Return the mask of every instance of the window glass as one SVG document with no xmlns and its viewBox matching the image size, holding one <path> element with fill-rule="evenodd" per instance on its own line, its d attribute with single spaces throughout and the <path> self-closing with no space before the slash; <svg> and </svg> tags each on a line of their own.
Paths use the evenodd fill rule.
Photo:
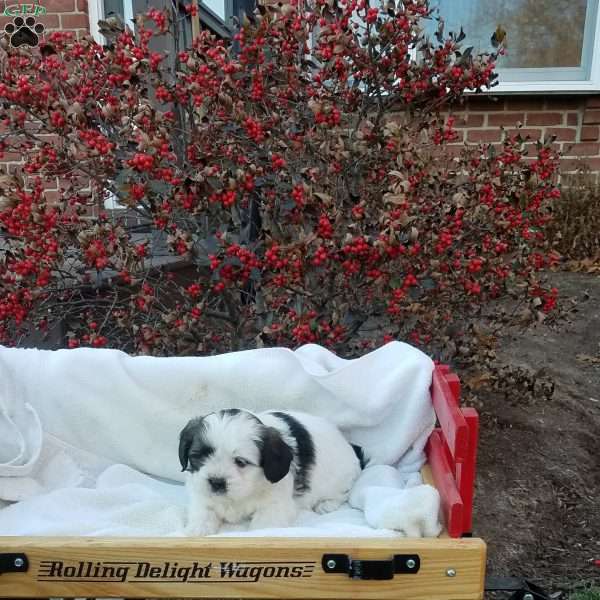
<svg viewBox="0 0 600 600">
<path fill-rule="evenodd" d="M 506 70 L 526 69 L 531 77 L 531 70 L 545 69 L 552 70 L 561 78 L 572 79 L 588 79 L 590 74 L 591 56 L 594 47 L 596 15 L 598 0 L 431 0 L 430 7 L 437 8 L 446 25 L 445 31 L 459 31 L 462 25 L 467 37 L 463 42 L 468 46 L 474 46 L 476 51 L 490 51 L 492 47 L 491 37 L 495 32 L 505 39 L 506 54 L 498 60 L 498 69 Z M 430 21 L 428 27 L 431 36 L 437 27 L 437 21 Z"/>
<path fill-rule="evenodd" d="M 213 12 L 218 16 L 225 22 L 226 17 L 225 4 L 225 0 L 203 0 L 202 3 L 206 7 Z"/>
<path fill-rule="evenodd" d="M 124 10 L 124 4 L 123 0 L 104 0 L 104 18 L 114 15 L 119 16 L 122 21 L 125 21 Z"/>
</svg>

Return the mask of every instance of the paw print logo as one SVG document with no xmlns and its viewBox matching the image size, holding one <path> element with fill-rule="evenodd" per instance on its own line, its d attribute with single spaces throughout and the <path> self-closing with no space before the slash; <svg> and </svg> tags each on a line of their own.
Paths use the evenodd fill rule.
<svg viewBox="0 0 600 600">
<path fill-rule="evenodd" d="M 30 16 L 25 19 L 21 17 L 15 17 L 12 23 L 5 24 L 4 31 L 9 35 L 10 43 L 13 47 L 17 47 L 25 45 L 32 47 L 38 46 L 39 41 L 39 37 L 45 30 L 43 23 L 36 23 L 34 16 Z"/>
</svg>

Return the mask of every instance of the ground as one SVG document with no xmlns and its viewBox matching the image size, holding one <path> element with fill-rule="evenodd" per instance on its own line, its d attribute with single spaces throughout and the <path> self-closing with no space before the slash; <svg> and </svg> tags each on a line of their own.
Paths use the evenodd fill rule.
<svg viewBox="0 0 600 600">
<path fill-rule="evenodd" d="M 550 591 L 571 590 L 581 584 L 600 586 L 600 567 L 593 564 L 591 559 L 600 559 L 600 276 L 580 273 L 555 273 L 556 284 L 570 309 L 567 320 L 551 325 L 542 324 L 518 335 L 506 335 L 500 342 L 500 353 L 505 361 L 527 366 L 535 370 L 543 368 L 556 384 L 553 397 L 530 399 L 517 393 L 511 398 L 489 395 L 480 397 L 481 427 L 475 504 L 474 533 L 488 542 L 488 574 L 525 576 Z"/>
</svg>

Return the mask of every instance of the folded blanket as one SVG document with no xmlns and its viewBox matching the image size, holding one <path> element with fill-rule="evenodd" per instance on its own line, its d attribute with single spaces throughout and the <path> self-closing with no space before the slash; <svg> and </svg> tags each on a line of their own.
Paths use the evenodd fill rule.
<svg viewBox="0 0 600 600">
<path fill-rule="evenodd" d="M 0 500 L 19 503 L 0 509 L 0 535 L 34 534 L 121 535 L 178 535 L 182 508 L 177 435 L 188 419 L 217 409 L 237 407 L 255 411 L 274 409 L 300 410 L 322 416 L 337 424 L 351 442 L 361 446 L 374 465 L 394 465 L 401 478 L 390 487 L 401 487 L 413 481 L 424 461 L 424 445 L 436 421 L 429 395 L 433 361 L 408 344 L 393 342 L 355 360 L 344 360 L 318 345 L 305 345 L 294 352 L 281 348 L 253 350 L 208 357 L 162 358 L 129 356 L 119 351 L 90 349 L 50 351 L 0 348 Z M 303 515 L 299 528 L 313 530 L 337 516 Z M 345 524 L 350 528 L 368 526 L 363 519 Z M 363 497 L 354 504 L 365 512 Z"/>
<path fill-rule="evenodd" d="M 182 485 L 157 480 L 123 465 L 112 465 L 99 476 L 95 488 L 68 488 L 60 489 L 19 502 L 0 510 L 0 535 L 23 536 L 77 536 L 184 537 L 186 495 Z M 402 494 L 410 496 L 411 487 L 401 490 L 390 487 L 390 477 L 383 477 L 385 487 L 373 488 L 369 485 L 368 490 L 378 489 L 378 499 L 355 507 L 347 505 L 331 513 L 321 515 L 308 511 L 302 511 L 293 527 L 255 530 L 249 530 L 247 524 L 225 526 L 218 536 L 254 537 L 271 536 L 304 537 L 387 537 L 414 534 L 403 529 L 405 522 L 402 513 L 393 510 L 397 528 L 389 527 L 389 504 Z M 437 517 L 437 505 L 432 512 L 428 506 L 428 514 Z M 421 537 L 428 534 L 428 530 L 422 529 Z M 384 526 L 382 520 L 387 514 L 388 520 Z M 382 467 L 393 471 L 393 467 Z"/>
</svg>

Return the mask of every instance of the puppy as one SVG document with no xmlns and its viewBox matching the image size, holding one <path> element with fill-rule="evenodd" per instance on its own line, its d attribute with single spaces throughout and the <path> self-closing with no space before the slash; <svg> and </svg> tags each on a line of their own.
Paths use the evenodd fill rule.
<svg viewBox="0 0 600 600">
<path fill-rule="evenodd" d="M 182 470 L 186 471 L 186 485 L 189 496 L 189 510 L 186 531 L 188 535 L 202 536 L 216 533 L 224 522 L 236 524 L 249 519 L 251 529 L 291 526 L 296 518 L 299 509 L 308 509 L 320 513 L 332 512 L 347 500 L 350 490 L 361 471 L 360 450 L 350 445 L 334 425 L 321 418 L 302 413 L 269 411 L 257 415 L 241 409 L 228 409 L 190 420 L 180 434 L 179 454 Z"/>
</svg>

